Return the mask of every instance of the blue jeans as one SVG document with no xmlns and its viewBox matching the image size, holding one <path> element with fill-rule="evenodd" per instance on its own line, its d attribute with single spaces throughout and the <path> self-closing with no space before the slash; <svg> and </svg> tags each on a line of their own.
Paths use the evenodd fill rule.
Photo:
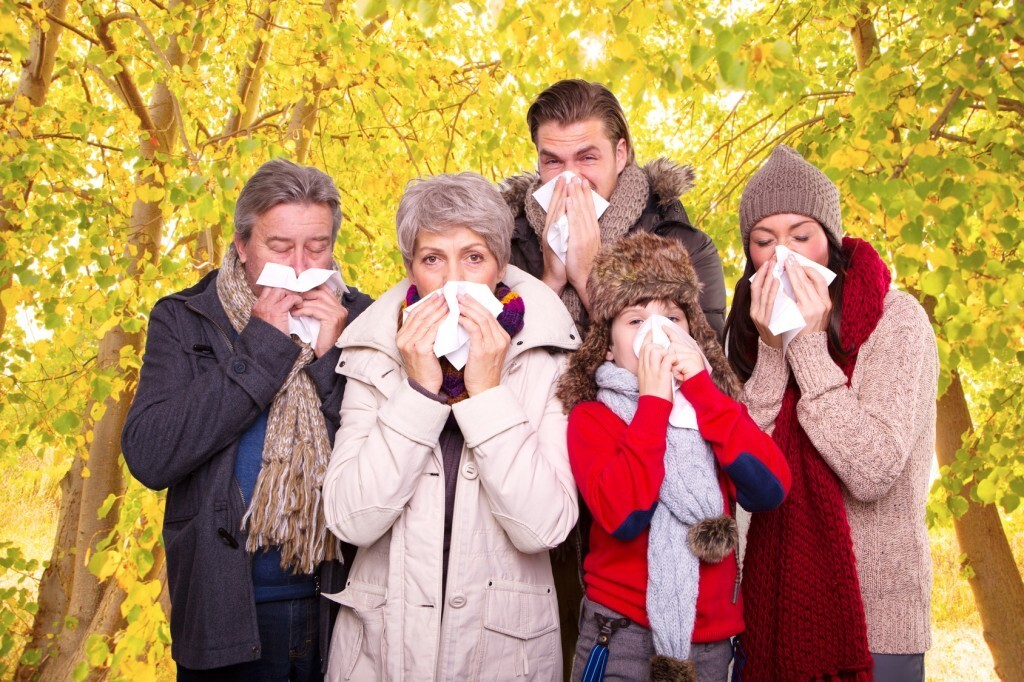
<svg viewBox="0 0 1024 682">
<path fill-rule="evenodd" d="M 319 595 L 309 598 L 258 603 L 256 607 L 262 654 L 260 660 L 209 670 L 192 670 L 177 666 L 177 682 L 320 682 L 322 678 L 319 645 Z"/>
</svg>

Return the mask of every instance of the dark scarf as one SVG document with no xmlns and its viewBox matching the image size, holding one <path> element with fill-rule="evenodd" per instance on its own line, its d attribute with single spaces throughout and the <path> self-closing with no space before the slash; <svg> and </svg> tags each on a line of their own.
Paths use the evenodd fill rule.
<svg viewBox="0 0 1024 682">
<path fill-rule="evenodd" d="M 496 297 L 503 305 L 503 311 L 498 315 L 497 320 L 500 325 L 511 337 L 515 337 L 522 329 L 524 325 L 525 305 L 523 299 L 515 292 L 503 283 L 499 282 L 494 293 Z M 445 356 L 439 359 L 443 375 L 441 391 L 446 397 L 447 404 L 452 405 L 469 397 L 464 382 L 464 370 L 456 370 Z M 402 323 L 401 310 L 419 301 L 420 296 L 415 285 L 411 285 L 407 292 L 405 301 L 399 313 L 399 329 Z"/>
<path fill-rule="evenodd" d="M 792 682 L 811 680 L 851 680 L 859 682 L 872 680 L 872 659 L 868 648 L 866 620 L 858 580 L 852 542 L 840 481 L 816 450 L 798 421 L 797 406 L 801 392 L 792 377 L 785 391 L 772 438 L 786 456 L 792 475 L 792 486 L 786 501 L 776 510 L 752 515 L 743 579 L 746 631 L 742 637 L 747 660 L 743 672 L 744 680 Z M 843 347 L 850 350 L 846 360 L 838 363 L 850 382 L 860 347 L 880 321 L 891 278 L 888 268 L 868 242 L 844 237 L 843 250 L 850 262 L 845 276 L 840 337 Z"/>
</svg>

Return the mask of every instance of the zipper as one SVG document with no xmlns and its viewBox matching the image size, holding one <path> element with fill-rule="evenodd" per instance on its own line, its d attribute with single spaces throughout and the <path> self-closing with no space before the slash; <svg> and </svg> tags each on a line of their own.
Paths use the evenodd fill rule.
<svg viewBox="0 0 1024 682">
<path fill-rule="evenodd" d="M 190 301 L 185 302 L 185 307 L 191 311 L 205 318 L 215 328 L 230 350 L 233 352 L 234 348 L 233 343 L 230 339 L 225 331 L 210 316 L 194 307 Z"/>
</svg>

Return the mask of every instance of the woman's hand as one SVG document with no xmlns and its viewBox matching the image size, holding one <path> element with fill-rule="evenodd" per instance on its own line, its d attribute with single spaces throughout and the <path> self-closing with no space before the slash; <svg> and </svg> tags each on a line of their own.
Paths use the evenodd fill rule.
<svg viewBox="0 0 1024 682">
<path fill-rule="evenodd" d="M 433 347 L 439 326 L 448 313 L 448 306 L 443 296 L 434 293 L 429 296 L 428 300 L 408 315 L 396 337 L 396 342 L 409 378 L 417 382 L 425 389 L 433 393 L 438 393 L 442 385 L 443 375 L 438 359 L 434 354 Z"/>
<path fill-rule="evenodd" d="M 510 343 L 510 336 L 484 306 L 468 294 L 460 293 L 459 298 L 460 323 L 470 335 L 469 355 L 464 371 L 464 383 L 470 398 L 498 385 L 501 377 L 501 372 Z"/>
<path fill-rule="evenodd" d="M 667 350 L 655 344 L 651 340 L 652 336 L 649 332 L 645 337 L 640 349 L 637 376 L 640 395 L 650 395 L 672 401 L 672 362 Z"/>
<path fill-rule="evenodd" d="M 802 267 L 794 257 L 789 257 L 785 265 L 793 290 L 798 308 L 805 321 L 806 326 L 798 332 L 797 337 L 820 331 L 827 331 L 829 325 L 832 307 L 827 284 L 822 276 L 815 269 Z"/>
<path fill-rule="evenodd" d="M 776 262 L 774 255 L 758 269 L 750 286 L 751 296 L 750 316 L 763 343 L 772 348 L 781 349 L 783 345 L 781 336 L 774 335 L 769 328 L 773 307 L 781 282 L 771 274 Z"/>
<path fill-rule="evenodd" d="M 705 369 L 704 358 L 697 348 L 684 340 L 683 336 L 676 330 L 667 325 L 663 328 L 670 340 L 670 344 L 667 353 L 671 366 L 671 374 L 676 381 L 682 382 L 698 374 Z"/>
</svg>

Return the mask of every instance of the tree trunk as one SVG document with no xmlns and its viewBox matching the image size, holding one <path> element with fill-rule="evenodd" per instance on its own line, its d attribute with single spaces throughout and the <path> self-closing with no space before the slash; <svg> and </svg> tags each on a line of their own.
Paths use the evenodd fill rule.
<svg viewBox="0 0 1024 682">
<path fill-rule="evenodd" d="M 305 163 L 313 133 L 319 109 L 321 96 L 327 85 L 319 79 L 314 73 L 308 80 L 303 95 L 294 106 L 286 135 L 286 140 L 294 143 L 295 161 L 300 164 Z M 338 0 L 323 0 L 323 12 L 330 17 L 332 23 L 338 18 Z M 328 54 L 324 51 L 318 51 L 315 55 L 316 62 L 322 66 L 326 64 Z"/>
<path fill-rule="evenodd" d="M 851 36 L 853 41 L 858 68 L 858 71 L 862 71 L 879 55 L 878 37 L 867 4 L 865 3 L 860 6 L 855 25 L 851 30 Z"/>
<path fill-rule="evenodd" d="M 120 435 L 132 397 L 130 391 L 106 399 L 102 417 L 94 424 L 85 424 L 93 435 L 88 454 L 75 460 L 61 484 L 62 494 L 57 536 L 51 561 L 42 578 L 38 610 L 27 649 L 42 648 L 45 653 L 38 666 L 21 665 L 16 679 L 62 682 L 71 678 L 74 667 L 83 659 L 83 648 L 89 635 L 111 635 L 124 625 L 119 607 L 125 596 L 114 579 L 101 583 L 86 567 L 87 558 L 97 541 L 106 537 L 118 522 L 118 504 L 101 520 L 96 513 L 109 494 L 123 495 L 124 487 L 120 463 Z M 134 111 L 144 126 L 140 132 L 140 157 L 157 166 L 156 151 L 172 154 L 180 125 L 170 90 L 162 83 L 156 86 L 146 111 Z M 133 260 L 123 276 L 131 278 L 141 273 L 145 261 L 156 263 L 163 224 L 161 204 L 137 199 L 132 206 L 126 255 Z M 116 326 L 100 340 L 98 363 L 100 369 L 116 366 L 124 348 L 141 349 L 142 333 L 128 333 Z M 172 67 L 182 65 L 186 59 L 175 35 L 170 37 L 166 58 Z M 138 174 L 135 185 L 153 185 L 154 179 Z M 68 616 L 76 620 L 75 628 L 66 627 Z M 93 405 L 90 401 L 85 414 L 91 414 Z M 152 570 L 163 570 L 161 561 Z M 102 674 L 94 670 L 93 678 Z"/>
<path fill-rule="evenodd" d="M 50 20 L 48 29 L 45 33 L 38 26 L 30 38 L 29 54 L 24 63 L 14 98 L 26 97 L 33 107 L 39 107 L 45 102 L 52 79 L 57 50 L 63 30 L 62 25 Z M 42 3 L 44 10 L 57 19 L 64 19 L 68 0 L 48 0 Z M 7 233 L 19 229 L 6 218 L 8 207 L 0 191 L 0 239 Z M 11 286 L 11 274 L 0 267 L 0 294 Z M 5 332 L 8 312 L 0 297 L 0 337 Z M 18 130 L 13 125 L 5 134 L 20 138 Z"/>
<path fill-rule="evenodd" d="M 969 581 L 981 618 L 984 637 L 992 653 L 996 672 L 1002 680 L 1024 680 L 1024 586 L 995 505 L 975 503 L 970 497 L 974 484 L 964 485 L 961 495 L 968 501 L 968 511 L 954 522 L 958 542 L 973 573 Z M 937 404 L 937 459 L 941 466 L 951 465 L 965 437 L 971 434 L 973 427 L 958 372 L 953 371 L 951 384 Z M 971 457 L 979 455 L 972 451 Z"/>
</svg>

